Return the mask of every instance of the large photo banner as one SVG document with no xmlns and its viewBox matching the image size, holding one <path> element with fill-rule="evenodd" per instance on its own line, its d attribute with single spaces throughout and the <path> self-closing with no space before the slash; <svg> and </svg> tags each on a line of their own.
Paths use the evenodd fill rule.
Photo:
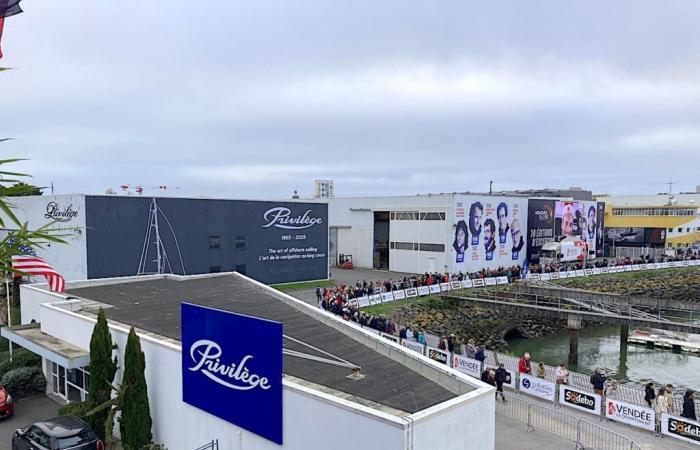
<svg viewBox="0 0 700 450">
<path fill-rule="evenodd" d="M 520 197 L 481 196 L 454 195 L 454 234 L 451 241 L 452 253 L 451 262 L 452 272 L 474 272 L 486 268 L 508 267 L 522 264 L 526 256 L 527 248 L 525 243 L 527 228 L 527 215 L 528 199 Z"/>
<path fill-rule="evenodd" d="M 585 242 L 589 251 L 588 256 L 598 255 L 598 249 L 599 245 L 602 255 L 603 227 L 601 215 L 604 218 L 604 203 L 600 202 L 584 201 L 555 201 L 555 226 L 554 233 L 557 241 L 565 237 L 575 237 Z"/>
<path fill-rule="evenodd" d="M 544 243 L 555 241 L 554 228 L 554 214 L 555 200 L 533 199 L 528 200 L 528 207 L 527 256 L 530 261 L 538 261 L 539 257 L 539 251 Z"/>
</svg>

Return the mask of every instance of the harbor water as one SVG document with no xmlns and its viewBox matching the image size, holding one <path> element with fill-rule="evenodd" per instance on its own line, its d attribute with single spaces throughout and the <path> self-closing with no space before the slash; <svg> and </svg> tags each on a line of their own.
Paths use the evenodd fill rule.
<svg viewBox="0 0 700 450">
<path fill-rule="evenodd" d="M 533 361 L 542 362 L 555 366 L 562 362 L 567 362 L 567 367 L 571 370 L 587 374 L 599 367 L 603 368 L 616 380 L 622 383 L 644 384 L 650 381 L 657 383 L 672 384 L 676 393 L 681 393 L 689 388 L 697 391 L 700 387 L 700 356 L 688 353 L 677 354 L 668 349 L 651 349 L 637 345 L 620 345 L 620 328 L 616 326 L 595 326 L 579 330 L 578 350 L 579 354 L 578 365 L 568 364 L 567 360 L 569 349 L 569 332 L 531 339 L 517 338 L 507 339 L 508 346 L 507 351 L 515 355 L 521 355 L 525 352 L 529 352 Z"/>
</svg>

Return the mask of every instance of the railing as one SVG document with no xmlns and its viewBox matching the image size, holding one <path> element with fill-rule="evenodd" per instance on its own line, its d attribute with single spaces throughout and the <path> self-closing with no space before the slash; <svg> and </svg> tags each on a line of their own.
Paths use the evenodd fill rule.
<svg viewBox="0 0 700 450">
<path fill-rule="evenodd" d="M 640 450 L 639 446 L 631 439 L 588 421 L 555 409 L 525 401 L 517 397 L 506 394 L 507 402 L 496 401 L 496 412 L 526 424 L 526 431 L 540 430 L 551 433 L 573 442 L 576 449 L 611 450 Z"/>
<path fill-rule="evenodd" d="M 215 439 L 210 442 L 194 450 L 219 450 L 219 446 L 218 439 Z"/>
</svg>

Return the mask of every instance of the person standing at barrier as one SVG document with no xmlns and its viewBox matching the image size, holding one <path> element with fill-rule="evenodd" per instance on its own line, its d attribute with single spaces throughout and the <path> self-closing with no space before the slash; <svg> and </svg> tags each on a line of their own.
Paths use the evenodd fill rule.
<svg viewBox="0 0 700 450">
<path fill-rule="evenodd" d="M 466 351 L 465 353 L 466 357 L 474 359 L 476 351 L 474 339 L 469 339 L 469 340 L 466 347 Z"/>
<path fill-rule="evenodd" d="M 654 408 L 654 403 L 656 396 L 655 391 L 654 393 L 655 384 L 652 382 L 645 384 L 645 395 L 644 399 L 650 408 Z"/>
<path fill-rule="evenodd" d="M 447 346 L 445 338 L 445 336 L 441 336 L 438 343 L 438 349 L 443 350 L 443 351 L 447 350 Z"/>
<path fill-rule="evenodd" d="M 555 379 L 557 384 L 561 384 L 568 385 L 569 383 L 569 372 L 566 367 L 565 363 L 562 362 L 556 369 L 555 372 Z"/>
<path fill-rule="evenodd" d="M 496 399 L 498 399 L 499 392 L 503 402 L 506 402 L 506 399 L 504 395 L 503 389 L 503 385 L 507 380 L 507 372 L 504 367 L 504 363 L 501 362 L 495 372 L 496 392 Z"/>
<path fill-rule="evenodd" d="M 519 360 L 518 365 L 518 369 L 519 373 L 532 374 L 532 371 L 530 359 L 530 355 L 527 351 Z"/>
<path fill-rule="evenodd" d="M 426 343 L 425 333 L 423 329 L 419 330 L 417 338 L 419 343 L 425 345 Z"/>
<path fill-rule="evenodd" d="M 694 391 L 691 390 L 687 390 L 684 396 L 683 406 L 682 417 L 692 420 L 696 421 L 697 419 L 695 410 L 695 406 Z"/>
<path fill-rule="evenodd" d="M 475 349 L 474 359 L 478 360 L 483 366 L 483 364 L 486 358 L 485 352 L 483 348 L 479 345 L 478 344 L 475 348 Z"/>
<path fill-rule="evenodd" d="M 668 406 L 668 411 L 669 413 L 673 413 L 673 385 L 668 383 L 665 387 L 665 395 Z"/>
<path fill-rule="evenodd" d="M 545 366 L 543 362 L 538 363 L 537 376 L 539 378 L 546 378 L 546 371 Z"/>
<path fill-rule="evenodd" d="M 606 378 L 602 369 L 599 368 L 595 370 L 590 379 L 590 382 L 593 387 L 594 392 L 602 396 L 604 392 L 605 382 L 606 382 Z"/>
<path fill-rule="evenodd" d="M 657 429 L 657 434 L 661 429 L 661 422 L 663 413 L 668 413 L 668 403 L 665 397 L 665 387 L 659 388 L 655 402 L 654 401 L 655 406 Z"/>
</svg>

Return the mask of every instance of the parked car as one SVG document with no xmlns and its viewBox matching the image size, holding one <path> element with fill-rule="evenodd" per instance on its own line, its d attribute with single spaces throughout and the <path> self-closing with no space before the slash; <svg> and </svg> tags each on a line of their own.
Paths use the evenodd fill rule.
<svg viewBox="0 0 700 450">
<path fill-rule="evenodd" d="M 4 386 L 0 386 L 0 419 L 4 419 L 13 416 L 14 412 L 14 401 L 12 397 Z"/>
<path fill-rule="evenodd" d="M 29 427 L 17 430 L 12 437 L 12 450 L 104 450 L 104 446 L 89 426 L 81 420 L 73 416 L 61 416 L 35 423 Z"/>
</svg>

